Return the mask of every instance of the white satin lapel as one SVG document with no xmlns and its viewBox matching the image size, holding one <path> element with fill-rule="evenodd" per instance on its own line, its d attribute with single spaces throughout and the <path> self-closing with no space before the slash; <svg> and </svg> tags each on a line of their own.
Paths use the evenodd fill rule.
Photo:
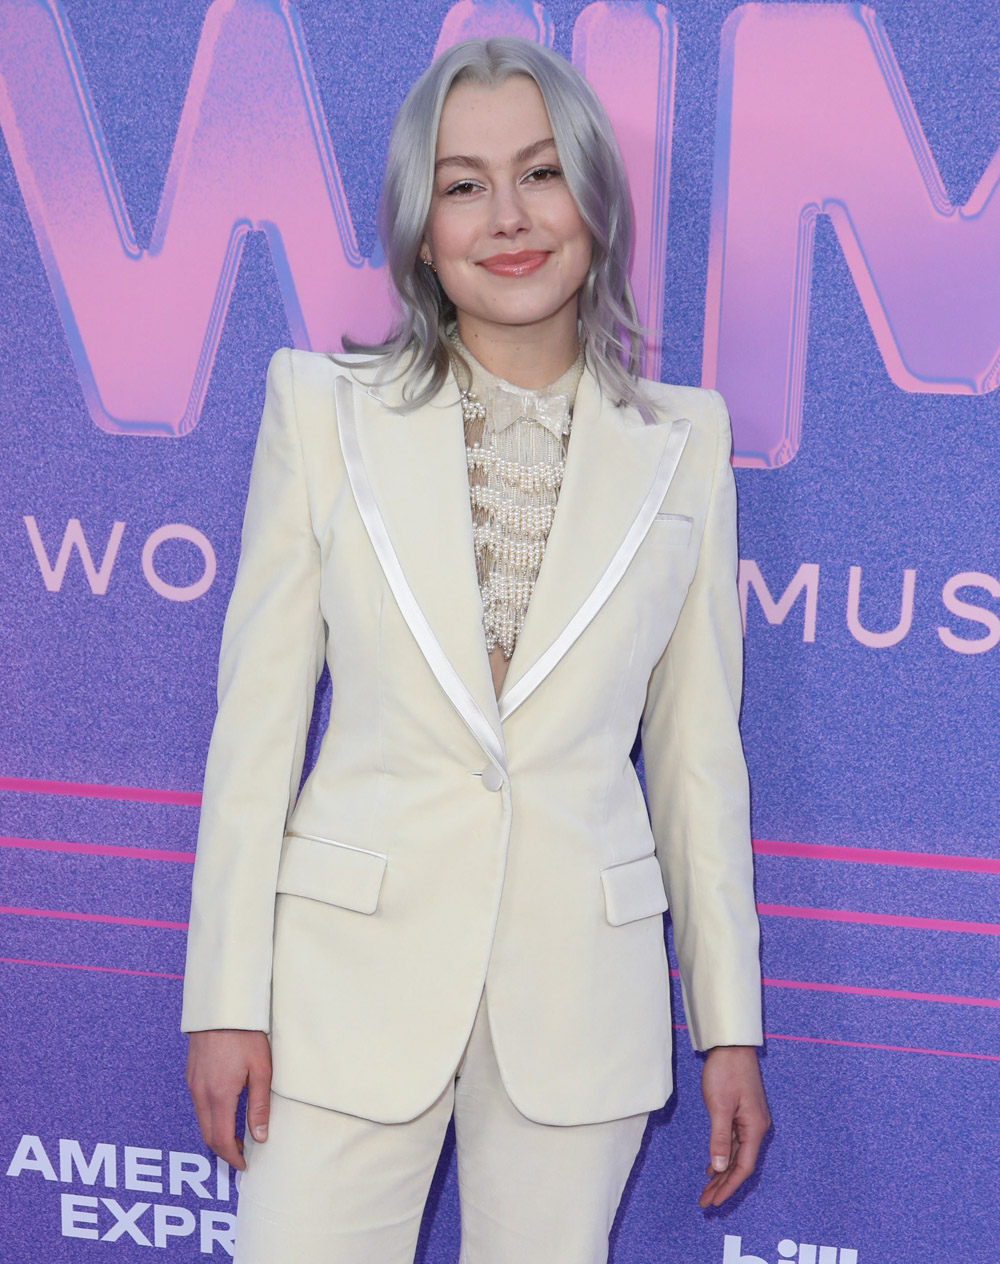
<svg viewBox="0 0 1000 1264">
<path fill-rule="evenodd" d="M 565 474 L 543 560 L 498 703 L 501 721 L 514 712 L 550 673 L 590 623 L 616 587 L 652 523 L 679 464 L 692 425 L 686 418 L 647 426 L 633 409 L 620 410 L 601 400 L 598 384 L 589 370 L 583 375 L 577 395 Z"/>
<path fill-rule="evenodd" d="M 506 770 L 502 733 L 482 625 L 482 606 L 476 574 L 463 422 L 456 390 L 454 405 L 433 403 L 408 414 L 390 412 L 363 386 L 338 376 L 335 386 L 338 426 L 347 473 L 359 512 L 398 606 L 433 673 L 472 734 L 497 766 Z"/>
</svg>

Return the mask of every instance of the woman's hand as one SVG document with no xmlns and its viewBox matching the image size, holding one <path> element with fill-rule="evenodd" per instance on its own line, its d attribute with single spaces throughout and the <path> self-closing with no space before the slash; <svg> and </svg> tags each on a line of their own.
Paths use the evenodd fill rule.
<svg viewBox="0 0 1000 1264">
<path fill-rule="evenodd" d="M 755 1046 L 718 1046 L 707 1052 L 702 1075 L 702 1091 L 710 1119 L 710 1162 L 706 1170 L 710 1177 L 699 1198 L 700 1207 L 718 1206 L 735 1191 L 754 1170 L 761 1141 L 772 1122 L 760 1074 Z"/>
<path fill-rule="evenodd" d="M 256 1142 L 266 1141 L 269 1112 L 269 1096 L 271 1076 L 271 1059 L 268 1038 L 264 1032 L 229 1029 L 194 1031 L 189 1036 L 186 1078 L 203 1139 L 208 1146 L 235 1169 L 245 1170 L 246 1164 L 242 1156 L 243 1142 L 235 1133 L 237 1101 L 244 1086 L 248 1087 L 247 1126 Z"/>
</svg>

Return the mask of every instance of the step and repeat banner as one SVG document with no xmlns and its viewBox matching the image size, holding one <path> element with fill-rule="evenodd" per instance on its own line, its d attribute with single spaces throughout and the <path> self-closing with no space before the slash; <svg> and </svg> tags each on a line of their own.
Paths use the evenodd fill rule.
<svg viewBox="0 0 1000 1264">
<path fill-rule="evenodd" d="M 184 1040 L 178 1030 L 185 919 L 221 624 L 231 583 L 267 361 L 277 346 L 336 350 L 342 333 L 378 334 L 390 317 L 373 218 L 390 122 L 407 87 L 439 48 L 467 35 L 518 32 L 570 56 L 604 99 L 627 157 L 639 228 L 633 275 L 643 319 L 663 337 L 648 353 L 648 375 L 720 388 L 731 407 L 740 500 L 741 588 L 746 630 L 745 741 L 751 772 L 765 983 L 765 1075 L 775 1120 L 758 1175 L 721 1211 L 697 1209 L 708 1142 L 696 1056 L 680 1035 L 675 1098 L 651 1122 L 613 1234 L 614 1264 L 976 1264 L 995 1255 L 999 1208 L 993 1161 L 1000 1056 L 998 772 L 1000 764 L 1000 303 L 1000 1 L 884 0 L 863 4 L 516 0 L 0 0 L 0 539 L 0 831 L 3 1108 L 0 1112 L 0 1259 L 11 1264 L 144 1259 L 150 1245 L 180 1261 L 232 1255 L 235 1179 L 201 1144 L 183 1085 Z M 446 1145 L 427 1209 L 418 1260 L 453 1263 L 459 1235 L 452 1143 Z"/>
</svg>

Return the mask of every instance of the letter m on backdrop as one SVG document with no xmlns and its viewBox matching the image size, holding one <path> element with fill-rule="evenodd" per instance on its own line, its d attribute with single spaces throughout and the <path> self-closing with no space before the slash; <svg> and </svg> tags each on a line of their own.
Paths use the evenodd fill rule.
<svg viewBox="0 0 1000 1264">
<path fill-rule="evenodd" d="M 968 202 L 960 209 L 950 203 L 883 28 L 873 9 L 858 4 L 756 3 L 736 7 L 723 26 L 702 381 L 723 391 L 732 409 L 737 464 L 770 468 L 789 462 L 799 449 L 814 227 L 820 212 L 830 217 L 890 377 L 899 387 L 914 392 L 983 394 L 1000 383 L 1000 199 L 994 196 L 1000 179 L 1000 151 L 994 156 Z"/>
</svg>

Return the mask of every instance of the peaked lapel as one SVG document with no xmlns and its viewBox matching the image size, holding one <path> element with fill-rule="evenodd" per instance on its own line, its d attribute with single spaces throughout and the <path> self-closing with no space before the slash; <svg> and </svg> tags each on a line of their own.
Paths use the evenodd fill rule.
<svg viewBox="0 0 1000 1264">
<path fill-rule="evenodd" d="M 338 424 L 347 472 L 364 524 L 402 613 L 430 667 L 468 727 L 498 767 L 505 769 L 503 738 L 482 625 L 483 608 L 476 573 L 464 429 L 457 385 L 452 377 L 432 402 L 410 413 L 395 413 L 385 406 L 399 401 L 398 384 L 370 382 L 355 370 L 355 382 L 341 376 L 336 384 Z"/>
<path fill-rule="evenodd" d="M 634 408 L 619 408 L 602 399 L 598 383 L 588 367 L 583 374 L 577 394 L 563 480 L 543 559 L 497 706 L 504 721 L 550 673 L 610 596 L 654 519 L 679 462 L 691 427 L 687 418 L 647 426 Z"/>
</svg>

